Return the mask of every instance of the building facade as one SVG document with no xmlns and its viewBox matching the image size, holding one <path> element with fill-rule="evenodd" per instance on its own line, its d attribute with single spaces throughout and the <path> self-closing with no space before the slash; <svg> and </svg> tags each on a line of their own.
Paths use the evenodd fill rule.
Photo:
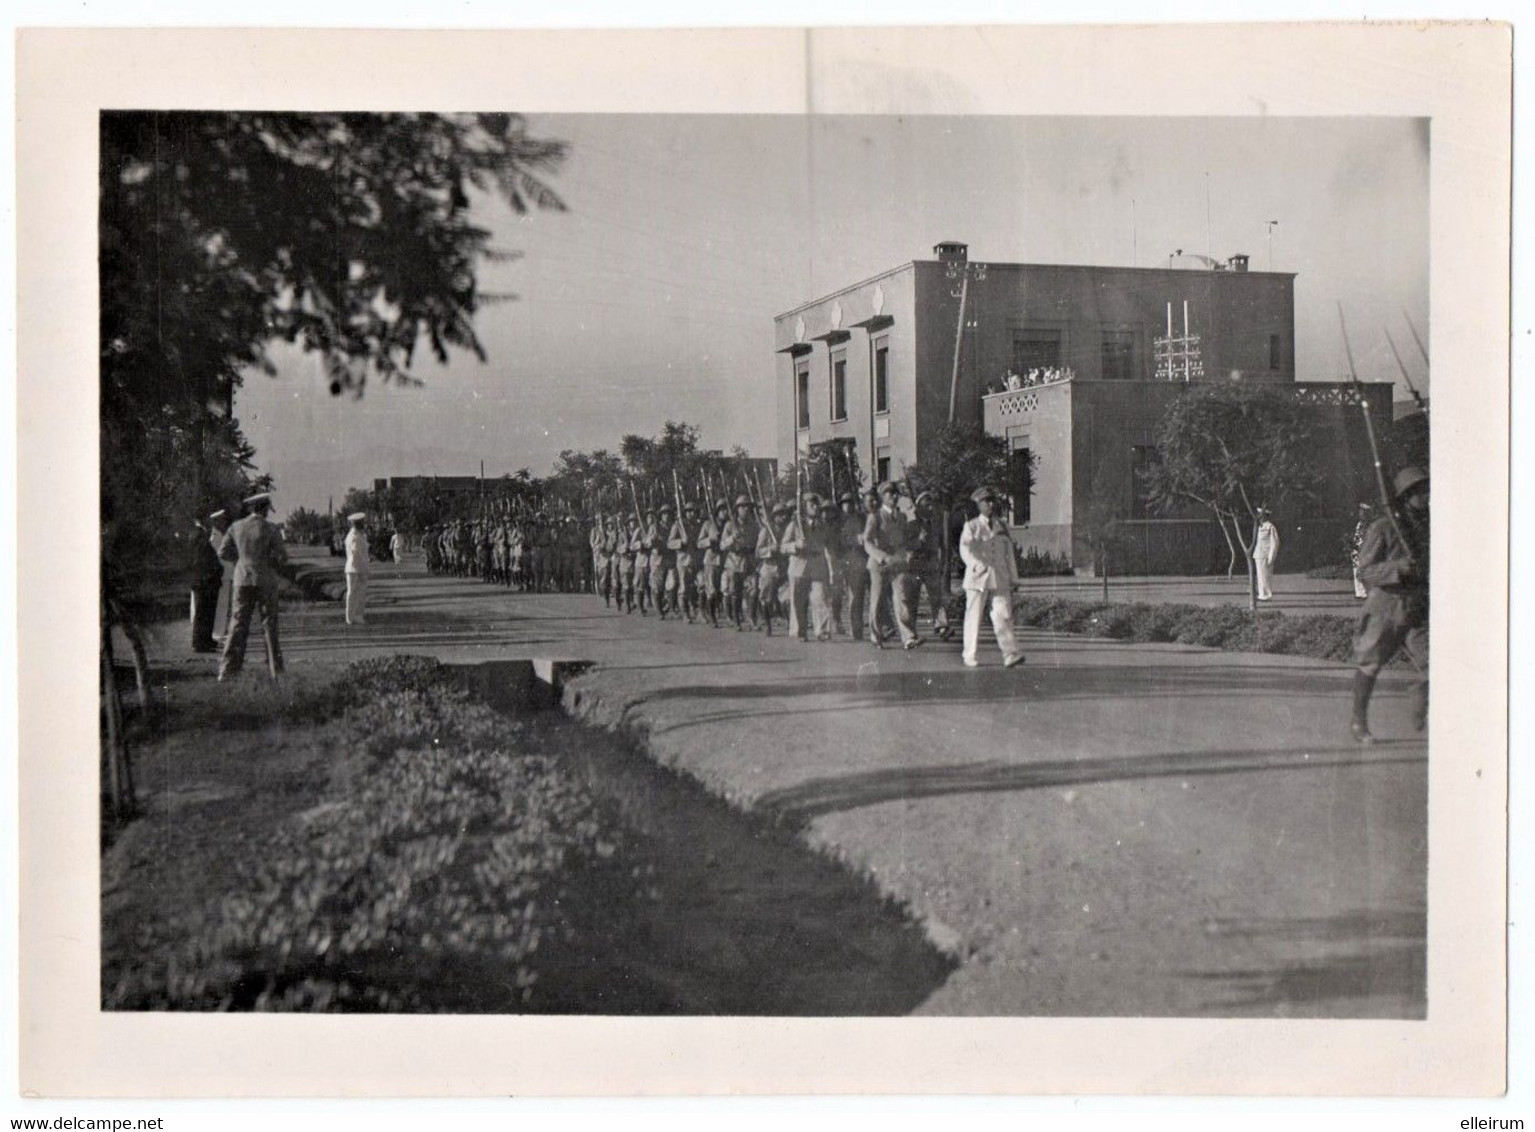
<svg viewBox="0 0 1535 1132">
<path fill-rule="evenodd" d="M 776 317 L 778 452 L 788 462 L 834 448 L 882 480 L 924 460 L 948 420 L 981 424 L 1014 452 L 1014 514 L 1021 546 L 1065 557 L 1081 572 L 1090 565 L 1078 531 L 1094 485 L 1114 496 L 1125 520 L 1126 548 L 1110 569 L 1139 574 L 1224 572 L 1230 553 L 1217 525 L 1194 512 L 1151 513 L 1143 481 L 1156 425 L 1167 408 L 1194 383 L 1219 380 L 1284 385 L 1309 408 L 1328 443 L 1328 487 L 1302 514 L 1277 516 L 1287 535 L 1282 569 L 1297 569 L 1337 558 L 1357 501 L 1374 495 L 1363 424 L 1350 388 L 1334 383 L 1296 383 L 1293 274 L 1248 271 L 1245 256 L 1199 269 L 972 263 L 963 243 L 938 244 L 934 260 L 913 261 Z M 1391 387 L 1382 384 L 1369 396 L 1390 422 Z M 1023 468 L 1032 463 L 1032 493 Z"/>
</svg>

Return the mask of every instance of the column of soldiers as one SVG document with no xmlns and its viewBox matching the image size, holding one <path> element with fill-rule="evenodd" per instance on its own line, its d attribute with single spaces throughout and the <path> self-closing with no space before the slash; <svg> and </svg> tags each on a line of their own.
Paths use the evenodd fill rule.
<svg viewBox="0 0 1535 1132">
<path fill-rule="evenodd" d="M 923 643 L 916 629 L 917 600 L 925 590 L 934 633 L 945 638 L 950 634 L 937 542 L 941 538 L 926 496 L 900 507 L 900 486 L 888 481 L 863 496 L 845 491 L 835 500 L 806 492 L 798 505 L 745 494 L 712 501 L 712 508 L 683 500 L 681 515 L 673 503 L 625 514 L 597 514 L 587 535 L 595 592 L 615 611 L 772 634 L 779 625 L 797 639 L 828 641 L 838 634 L 882 647 L 895 637 L 908 649 Z"/>
<path fill-rule="evenodd" d="M 553 517 L 542 511 L 524 516 L 509 515 L 448 520 L 427 526 L 420 541 L 429 573 L 453 577 L 473 578 L 520 592 L 537 593 L 567 593 L 590 592 L 593 584 L 593 554 L 580 520 L 574 514 Z"/>
<path fill-rule="evenodd" d="M 684 499 L 641 509 L 638 497 L 626 512 L 599 511 L 590 519 L 539 512 L 455 518 L 427 526 L 420 539 L 428 570 L 435 575 L 477 579 L 523 593 L 594 593 L 617 612 L 774 634 L 775 627 L 801 640 L 862 639 L 881 649 L 895 640 L 908 650 L 924 643 L 917 629 L 917 611 L 924 593 L 933 633 L 947 639 L 950 629 L 938 543 L 945 535 L 925 493 L 913 499 L 901 484 L 889 480 L 862 494 L 845 490 L 835 499 L 807 491 L 796 505 L 749 491 L 733 498 Z"/>
</svg>

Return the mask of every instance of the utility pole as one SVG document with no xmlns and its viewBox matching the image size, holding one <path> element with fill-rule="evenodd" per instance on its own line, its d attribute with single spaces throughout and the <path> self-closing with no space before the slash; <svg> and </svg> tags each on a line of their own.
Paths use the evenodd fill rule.
<svg viewBox="0 0 1535 1132">
<path fill-rule="evenodd" d="M 957 406 L 957 388 L 961 355 L 965 332 L 965 324 L 969 284 L 972 276 L 978 281 L 985 281 L 987 266 L 983 263 L 970 263 L 950 261 L 946 275 L 953 282 L 958 281 L 957 287 L 951 287 L 951 296 L 959 299 L 959 306 L 952 366 L 948 418 L 948 423 L 954 424 Z"/>
<path fill-rule="evenodd" d="M 1270 220 L 1266 222 L 1267 229 L 1269 269 L 1272 273 L 1274 267 L 1273 258 L 1273 230 L 1279 224 L 1279 220 Z"/>
</svg>

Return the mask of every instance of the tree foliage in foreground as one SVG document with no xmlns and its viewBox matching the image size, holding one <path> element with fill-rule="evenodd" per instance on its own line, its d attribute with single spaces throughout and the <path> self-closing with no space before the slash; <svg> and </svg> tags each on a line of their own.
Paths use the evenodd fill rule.
<svg viewBox="0 0 1535 1132">
<path fill-rule="evenodd" d="M 495 296 L 478 286 L 479 264 L 511 257 L 471 215 L 472 194 L 499 197 L 517 212 L 564 206 L 543 179 L 563 160 L 564 143 L 531 137 L 521 117 L 508 114 L 316 114 L 225 112 L 109 112 L 100 119 L 100 364 L 104 581 L 118 606 L 129 605 L 177 561 L 175 535 L 198 515 L 267 485 L 254 474 L 254 455 L 233 418 L 234 395 L 246 372 L 273 372 L 268 351 L 278 342 L 321 354 L 331 393 L 361 392 L 370 376 L 408 382 L 421 345 L 443 362 L 453 347 L 485 357 L 472 319 Z"/>
</svg>

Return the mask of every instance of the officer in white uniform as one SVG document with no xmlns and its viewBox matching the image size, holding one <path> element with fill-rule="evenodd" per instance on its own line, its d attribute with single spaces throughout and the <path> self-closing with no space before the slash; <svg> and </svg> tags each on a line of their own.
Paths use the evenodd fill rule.
<svg viewBox="0 0 1535 1132">
<path fill-rule="evenodd" d="M 345 576 L 346 580 L 345 621 L 348 625 L 365 624 L 365 610 L 369 563 L 368 537 L 363 526 L 367 516 L 364 512 L 356 512 L 347 516 L 351 526 L 345 540 Z"/>
<path fill-rule="evenodd" d="M 977 668 L 980 624 L 983 612 L 988 608 L 1005 667 L 1013 667 L 1025 659 L 1018 649 L 1012 622 L 1011 594 L 1016 576 L 1015 548 L 1009 529 L 1000 516 L 998 493 L 988 487 L 981 487 L 971 495 L 981 514 L 965 523 L 960 537 L 960 556 L 966 568 L 963 584 L 966 600 L 963 630 L 963 665 Z"/>
<path fill-rule="evenodd" d="M 1271 600 L 1273 568 L 1279 549 L 1280 542 L 1278 530 L 1272 521 L 1268 509 L 1260 507 L 1256 510 L 1259 523 L 1253 551 L 1257 577 L 1257 600 L 1262 601 Z"/>
</svg>

